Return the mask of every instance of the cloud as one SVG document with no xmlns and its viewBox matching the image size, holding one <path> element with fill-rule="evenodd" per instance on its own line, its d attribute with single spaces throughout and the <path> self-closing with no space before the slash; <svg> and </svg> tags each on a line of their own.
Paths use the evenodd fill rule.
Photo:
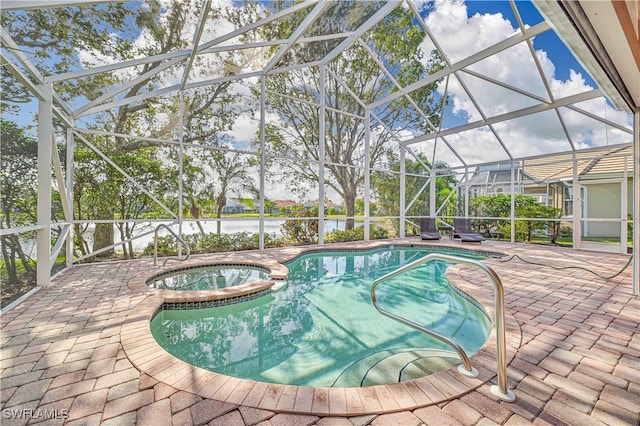
<svg viewBox="0 0 640 426">
<path fill-rule="evenodd" d="M 451 76 L 447 88 L 451 101 L 446 111 L 443 127 L 450 127 L 511 112 L 541 103 L 529 94 L 549 100 L 550 96 L 527 44 L 523 42 L 472 65 L 468 70 L 518 89 L 519 93 L 463 71 Z M 631 135 L 567 108 L 562 108 L 561 119 L 553 110 L 496 124 L 494 128 L 514 158 L 570 150 L 571 146 L 567 133 L 577 149 L 632 141 Z M 427 11 L 425 22 L 447 59 L 453 64 L 518 33 L 519 29 L 500 13 L 469 15 L 467 7 L 462 0 L 437 0 Z M 453 147 L 468 163 L 496 161 L 508 157 L 497 139 L 487 126 L 447 137 Z M 547 80 L 553 98 L 557 99 L 594 89 L 583 79 L 582 70 L 570 70 L 568 79 L 564 80 L 556 78 L 556 66 L 542 46 L 537 46 L 534 38 L 535 54 Z M 631 115 L 616 110 L 602 98 L 581 103 L 579 107 L 591 113 L 608 119 L 631 129 Z M 447 149 L 438 151 L 438 157 L 457 165 L 461 162 Z M 437 45 L 431 40 L 425 40 L 422 49 L 427 53 Z M 479 110 L 465 91 L 465 86 L 474 98 Z M 445 82 L 439 86 L 440 95 L 445 93 Z M 567 132 L 563 129 L 562 119 Z"/>
</svg>

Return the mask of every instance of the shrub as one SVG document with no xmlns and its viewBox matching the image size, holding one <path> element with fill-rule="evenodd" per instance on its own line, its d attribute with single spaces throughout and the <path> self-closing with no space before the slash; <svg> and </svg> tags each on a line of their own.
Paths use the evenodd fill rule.
<svg viewBox="0 0 640 426">
<path fill-rule="evenodd" d="M 240 232 L 233 234 L 226 234 L 208 233 L 203 235 L 199 233 L 184 235 L 183 238 L 190 248 L 192 254 L 206 253 L 259 249 L 259 233 Z M 158 256 L 164 256 L 177 255 L 178 249 L 178 242 L 172 235 L 162 236 L 158 238 Z M 265 234 L 265 247 L 275 247 L 282 246 L 284 242 L 273 234 Z M 150 242 L 145 248 L 143 252 L 146 255 L 153 255 L 153 242 Z"/>
<path fill-rule="evenodd" d="M 325 241 L 330 242 L 336 242 L 355 241 L 364 240 L 364 227 L 357 227 L 350 230 L 335 230 L 326 234 Z M 370 240 L 388 238 L 388 234 L 387 230 L 375 225 L 370 225 Z"/>
<path fill-rule="evenodd" d="M 281 230 L 285 240 L 293 244 L 311 244 L 317 242 L 318 232 L 318 219 L 312 219 L 287 219 L 281 226 Z M 309 213 L 305 210 L 303 206 L 294 206 L 289 217 L 307 217 Z"/>
<path fill-rule="evenodd" d="M 572 237 L 573 235 L 573 228 L 570 226 L 561 226 L 559 230 L 559 235 L 562 237 Z"/>
</svg>

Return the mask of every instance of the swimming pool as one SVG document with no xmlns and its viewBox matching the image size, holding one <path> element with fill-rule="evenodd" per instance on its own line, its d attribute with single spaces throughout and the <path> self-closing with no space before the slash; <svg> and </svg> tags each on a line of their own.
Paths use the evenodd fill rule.
<svg viewBox="0 0 640 426">
<path fill-rule="evenodd" d="M 286 264 L 290 270 L 286 286 L 280 290 L 252 300 L 215 308 L 183 310 L 160 310 L 152 320 L 151 331 L 158 343 L 174 356 L 194 365 L 226 375 L 265 382 L 320 387 L 355 387 L 397 382 L 424 376 L 459 363 L 457 355 L 448 346 L 424 334 L 381 315 L 372 305 L 369 292 L 373 280 L 403 265 L 433 252 L 429 247 L 397 247 L 357 252 L 322 252 L 303 255 Z M 471 356 L 484 344 L 491 330 L 490 320 L 482 308 L 448 284 L 444 273 L 447 264 L 436 261 L 398 276 L 378 287 L 378 299 L 382 306 L 440 333 L 451 337 Z M 475 252 L 453 252 L 449 249 L 447 253 L 477 258 Z"/>
<path fill-rule="evenodd" d="M 211 265 L 209 266 L 195 267 L 173 271 L 169 273 L 165 273 L 151 278 L 146 282 L 149 287 L 164 290 L 192 291 L 205 290 L 213 290 L 231 287 L 259 280 L 265 280 L 269 278 L 269 270 L 255 266 L 243 265 Z"/>
</svg>

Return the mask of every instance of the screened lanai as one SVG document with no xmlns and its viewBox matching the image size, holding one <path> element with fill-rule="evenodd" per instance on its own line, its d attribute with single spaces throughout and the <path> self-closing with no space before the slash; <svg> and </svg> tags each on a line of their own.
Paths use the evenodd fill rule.
<svg viewBox="0 0 640 426">
<path fill-rule="evenodd" d="M 168 230 L 206 250 L 264 249 L 283 244 L 330 244 L 343 232 L 365 241 L 382 237 L 402 238 L 414 235 L 421 217 L 434 217 L 443 226 L 456 217 L 470 218 L 488 234 L 517 242 L 520 223 L 555 223 L 568 234 L 567 244 L 574 248 L 638 253 L 639 185 L 637 90 L 625 73 L 612 75 L 623 52 L 607 50 L 620 34 L 593 38 L 603 11 L 572 7 L 554 2 L 491 2 L 482 10 L 480 2 L 356 1 L 134 1 L 3 1 L 2 6 L 2 198 L 3 280 L 22 282 L 25 288 L 48 286 L 53 274 L 79 263 L 149 257 L 159 224 L 163 254 L 184 254 Z M 518 210 L 518 197 L 530 196 L 554 215 L 542 217 Z M 477 196 L 502 196 L 508 207 L 500 214 L 478 208 Z M 626 2 L 626 12 L 615 9 L 616 16 L 637 17 L 637 2 Z M 634 294 L 638 294 L 638 257 L 634 261 Z"/>
</svg>

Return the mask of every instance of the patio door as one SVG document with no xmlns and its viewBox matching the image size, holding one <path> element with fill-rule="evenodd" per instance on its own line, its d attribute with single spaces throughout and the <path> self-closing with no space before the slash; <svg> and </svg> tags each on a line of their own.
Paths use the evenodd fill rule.
<svg viewBox="0 0 640 426">
<path fill-rule="evenodd" d="M 581 232 L 579 248 L 588 250 L 627 253 L 627 186 L 623 179 L 609 179 L 607 180 L 581 181 L 582 209 Z"/>
</svg>

